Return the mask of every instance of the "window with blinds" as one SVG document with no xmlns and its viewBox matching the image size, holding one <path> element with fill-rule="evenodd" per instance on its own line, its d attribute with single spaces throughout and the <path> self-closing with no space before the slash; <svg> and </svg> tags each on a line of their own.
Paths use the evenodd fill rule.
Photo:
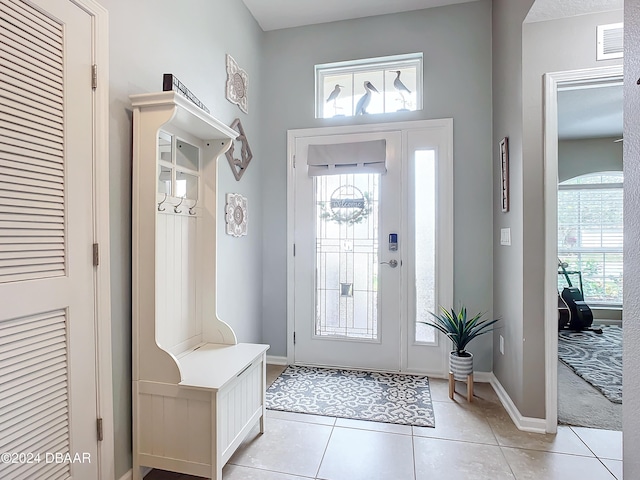
<svg viewBox="0 0 640 480">
<path fill-rule="evenodd" d="M 622 172 L 589 173 L 566 181 L 559 184 L 558 199 L 558 254 L 561 261 L 568 263 L 568 270 L 581 272 L 585 301 L 593 305 L 618 306 L 622 304 L 623 279 L 623 181 Z M 558 285 L 560 290 L 567 285 L 565 277 L 559 274 Z M 579 280 L 577 276 L 570 279 L 579 288 Z"/>
</svg>

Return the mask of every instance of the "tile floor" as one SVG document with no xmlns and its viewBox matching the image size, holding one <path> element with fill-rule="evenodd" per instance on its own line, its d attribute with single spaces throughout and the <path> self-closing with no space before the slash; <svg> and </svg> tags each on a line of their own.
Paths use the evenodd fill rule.
<svg viewBox="0 0 640 480">
<path fill-rule="evenodd" d="M 272 411 L 267 412 L 266 432 L 261 436 L 255 428 L 223 469 L 224 480 L 303 480 L 308 479 L 343 480 L 529 480 L 608 480 L 622 480 L 622 432 L 560 426 L 557 435 L 541 435 L 519 431 L 513 424 L 490 385 L 476 383 L 474 403 L 468 404 L 464 398 L 464 384 L 457 385 L 460 392 L 453 401 L 448 396 L 447 380 L 430 379 L 436 424 L 435 428 L 405 426 Z M 146 476 L 144 480 L 196 480 L 196 477 L 165 472 L 155 470 Z M 280 367 L 268 366 L 268 377 L 271 382 L 280 372 Z"/>
</svg>

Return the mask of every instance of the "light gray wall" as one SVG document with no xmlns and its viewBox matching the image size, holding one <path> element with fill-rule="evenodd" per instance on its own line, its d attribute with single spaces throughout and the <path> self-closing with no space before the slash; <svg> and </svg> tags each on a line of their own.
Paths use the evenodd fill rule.
<svg viewBox="0 0 640 480">
<path fill-rule="evenodd" d="M 534 0 L 493 0 L 493 160 L 493 177 L 496 181 L 493 193 L 493 244 L 494 314 L 503 318 L 503 329 L 494 333 L 494 346 L 499 345 L 499 336 L 503 335 L 505 339 L 504 356 L 494 347 L 494 374 L 519 409 L 523 403 L 523 282 L 523 212 L 522 119 L 522 23 Z M 498 179 L 500 179 L 499 142 L 503 137 L 509 137 L 510 195 L 510 212 L 501 213 L 501 202 Z M 511 228 L 511 246 L 500 246 L 500 228 Z"/>
<path fill-rule="evenodd" d="M 623 165 L 623 147 L 622 142 L 614 142 L 620 137 L 606 138 L 602 138 L 567 140 L 559 141 L 558 146 L 558 178 L 560 182 L 564 181 L 571 178 L 590 173 L 609 171 L 622 171 Z"/>
<path fill-rule="evenodd" d="M 493 88 L 494 92 L 493 119 L 494 158 L 498 158 L 498 141 L 505 136 L 509 137 L 510 151 L 511 210 L 506 215 L 500 212 L 499 192 L 494 193 L 494 236 L 499 240 L 500 228 L 511 228 L 512 247 L 504 247 L 494 244 L 494 313 L 505 318 L 505 355 L 494 348 L 494 373 L 523 416 L 545 418 L 544 321 L 544 235 L 542 129 L 542 77 L 544 73 L 616 64 L 616 60 L 595 63 L 595 24 L 621 21 L 621 12 L 582 16 L 532 24 L 522 24 L 533 0 L 493 0 Z M 494 178 L 499 178 L 499 165 L 494 163 Z M 495 332 L 496 344 L 501 332 Z"/>
<path fill-rule="evenodd" d="M 261 163 L 259 86 L 261 82 L 260 48 L 264 34 L 240 0 L 193 0 L 182 3 L 166 0 L 99 0 L 109 11 L 110 33 L 110 206 L 112 294 L 112 339 L 115 430 L 115 478 L 120 478 L 131 466 L 131 188 L 131 168 L 132 128 L 129 95 L 162 90 L 162 73 L 174 73 L 223 123 L 230 124 L 237 116 L 241 119 L 255 157 L 240 182 L 236 182 L 225 159 L 219 164 L 219 218 L 223 218 L 224 193 L 241 193 L 248 197 L 249 213 L 248 237 L 235 239 L 220 233 L 218 245 L 218 269 L 224 273 L 218 277 L 218 312 L 220 317 L 232 325 L 241 341 L 261 341 L 262 278 Z M 225 99 L 225 53 L 231 54 L 249 75 L 249 115 L 245 114 Z"/>
<path fill-rule="evenodd" d="M 544 335 L 544 234 L 543 157 L 543 99 L 542 78 L 545 73 L 622 64 L 621 60 L 595 61 L 596 25 L 622 21 L 623 11 L 585 15 L 538 23 L 525 23 L 523 27 L 523 172 L 523 243 L 523 287 L 525 293 L 523 297 L 523 376 L 526 380 L 523 386 L 523 401 L 520 411 L 525 416 L 540 418 L 545 417 L 544 400 L 545 396 Z"/>
<path fill-rule="evenodd" d="M 455 237 L 455 302 L 462 301 L 473 311 L 487 311 L 492 315 L 491 246 L 492 238 L 491 107 L 491 5 L 489 0 L 412 12 L 266 32 L 264 48 L 264 91 L 262 107 L 265 120 L 262 140 L 264 188 L 263 209 L 265 227 L 263 247 L 264 269 L 264 321 L 263 340 L 272 345 L 272 354 L 286 356 L 286 131 L 291 129 L 362 123 L 454 117 Z M 320 120 L 314 118 L 314 64 L 406 53 L 424 52 L 424 111 L 392 115 Z M 472 344 L 477 370 L 490 372 L 492 365 L 492 337 L 486 335 Z"/>
<path fill-rule="evenodd" d="M 624 318 L 623 391 L 623 436 L 624 478 L 631 479 L 640 478 L 640 457 L 638 453 L 640 444 L 640 383 L 638 373 L 640 369 L 640 290 L 640 248 L 640 195 L 640 88 L 636 83 L 640 76 L 640 1 L 625 1 L 624 18 L 624 96 L 625 100 L 624 123 L 624 144 L 625 208 L 624 285 L 623 314 Z"/>
</svg>

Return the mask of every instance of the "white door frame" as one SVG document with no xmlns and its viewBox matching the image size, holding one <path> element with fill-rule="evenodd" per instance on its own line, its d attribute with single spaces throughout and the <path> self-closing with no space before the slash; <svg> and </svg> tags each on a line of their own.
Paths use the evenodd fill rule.
<svg viewBox="0 0 640 480">
<path fill-rule="evenodd" d="M 563 84 L 582 83 L 586 84 L 616 78 L 623 78 L 623 65 L 569 71 L 553 72 L 544 75 L 544 130 L 543 134 L 544 150 L 544 192 L 545 224 L 545 275 L 544 279 L 545 331 L 545 392 L 546 432 L 551 433 L 557 432 L 558 412 L 558 380 L 557 376 L 558 346 L 557 275 L 557 220 L 558 150 L 558 123 L 557 119 L 558 109 L 557 98 L 558 90 Z"/>
<path fill-rule="evenodd" d="M 287 300 L 287 364 L 294 364 L 295 294 L 294 275 L 294 255 L 295 225 L 294 221 L 295 205 L 294 198 L 295 172 L 294 168 L 296 139 L 311 136 L 337 135 L 393 131 L 417 130 L 431 128 L 443 128 L 449 132 L 447 140 L 446 154 L 450 156 L 451 169 L 453 160 L 453 120 L 449 118 L 442 119 L 381 123 L 375 124 L 312 128 L 291 130 L 287 132 Z M 441 291 L 437 296 L 447 299 L 450 304 L 453 300 L 453 279 L 452 268 L 441 268 L 438 268 L 438 277 L 443 281 L 439 287 Z M 448 238 L 453 239 L 453 189 L 449 187 L 448 192 L 449 197 L 445 203 L 451 211 L 445 210 L 447 218 L 442 228 L 447 231 Z M 453 264 L 453 245 L 440 245 L 443 249 L 442 257 L 447 259 L 445 263 Z M 448 352 L 443 352 L 444 365 Z M 436 371 L 429 376 L 439 376 Z M 406 148 L 403 144 L 403 156 Z"/>
<path fill-rule="evenodd" d="M 113 384 L 112 372 L 111 337 L 110 252 L 109 213 L 109 57 L 108 11 L 94 0 L 69 0 L 92 17 L 92 63 L 97 66 L 97 87 L 94 91 L 93 100 L 93 142 L 94 146 L 93 165 L 93 220 L 94 242 L 99 245 L 99 264 L 95 270 L 96 353 L 97 411 L 98 418 L 102 418 L 103 428 L 103 439 L 98 444 L 98 472 L 102 480 L 115 479 L 114 448 Z"/>
</svg>

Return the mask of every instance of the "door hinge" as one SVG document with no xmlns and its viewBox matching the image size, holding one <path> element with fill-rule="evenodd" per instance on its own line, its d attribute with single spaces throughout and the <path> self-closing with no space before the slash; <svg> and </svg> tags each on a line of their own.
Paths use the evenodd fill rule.
<svg viewBox="0 0 640 480">
<path fill-rule="evenodd" d="M 294 242 L 293 247 L 293 255 L 295 258 L 296 252 L 296 246 Z"/>
<path fill-rule="evenodd" d="M 296 155 L 293 155 L 293 168 L 296 168 Z"/>
<path fill-rule="evenodd" d="M 91 73 L 91 82 L 92 88 L 94 91 L 97 87 L 98 76 L 97 75 L 97 64 L 93 64 L 91 68 L 92 72 Z"/>
<path fill-rule="evenodd" d="M 94 243 L 93 246 L 93 264 L 94 266 L 98 266 L 99 264 L 99 245 L 98 243 Z"/>
<path fill-rule="evenodd" d="M 296 341 L 296 332 L 293 332 L 293 342 L 295 345 Z"/>
<path fill-rule="evenodd" d="M 103 419 L 101 418 L 97 418 L 97 424 L 96 422 L 97 430 L 97 437 L 98 441 L 103 441 Z"/>
</svg>

